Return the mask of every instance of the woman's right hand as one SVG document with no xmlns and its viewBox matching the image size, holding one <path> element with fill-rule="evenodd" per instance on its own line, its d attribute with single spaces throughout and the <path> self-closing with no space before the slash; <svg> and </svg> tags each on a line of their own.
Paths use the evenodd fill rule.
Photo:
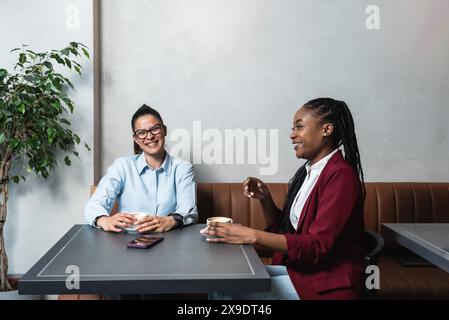
<svg viewBox="0 0 449 320">
<path fill-rule="evenodd" d="M 270 192 L 268 188 L 264 182 L 259 179 L 252 177 L 247 177 L 243 182 L 243 192 L 247 197 L 262 200 L 267 198 L 270 194 Z"/>
<path fill-rule="evenodd" d="M 121 232 L 123 231 L 122 227 L 126 228 L 135 223 L 135 216 L 131 214 L 125 213 L 118 213 L 111 216 L 106 216 L 100 217 L 97 221 L 97 226 L 103 229 L 104 231 Z"/>
</svg>

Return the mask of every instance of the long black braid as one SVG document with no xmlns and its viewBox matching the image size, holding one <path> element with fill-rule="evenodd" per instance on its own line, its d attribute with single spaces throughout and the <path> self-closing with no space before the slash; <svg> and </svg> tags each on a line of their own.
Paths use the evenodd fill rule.
<svg viewBox="0 0 449 320">
<path fill-rule="evenodd" d="M 307 102 L 304 107 L 313 112 L 315 116 L 319 117 L 323 123 L 332 123 L 334 127 L 333 140 L 335 147 L 343 146 L 344 150 L 344 159 L 358 172 L 362 187 L 362 199 L 365 200 L 366 192 L 364 182 L 364 177 L 357 140 L 355 132 L 354 124 L 352 115 L 347 105 L 344 101 L 335 100 L 330 98 L 319 98 Z M 305 164 L 297 170 L 294 176 L 289 182 L 289 186 L 287 196 L 283 210 L 284 217 L 280 232 L 285 233 L 290 227 L 290 210 L 297 193 L 302 185 L 306 175 Z"/>
</svg>

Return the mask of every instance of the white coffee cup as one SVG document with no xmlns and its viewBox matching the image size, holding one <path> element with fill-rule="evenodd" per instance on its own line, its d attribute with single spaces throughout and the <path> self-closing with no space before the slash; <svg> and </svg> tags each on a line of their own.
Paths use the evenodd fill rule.
<svg viewBox="0 0 449 320">
<path fill-rule="evenodd" d="M 209 217 L 207 220 L 207 225 L 208 227 L 211 222 L 228 223 L 233 223 L 233 221 L 232 219 L 228 217 L 217 216 L 215 217 Z"/>
<path fill-rule="evenodd" d="M 147 216 L 147 214 L 143 212 L 132 212 L 128 214 L 130 214 L 135 216 L 136 222 L 142 219 Z M 136 224 L 132 224 L 127 227 L 123 228 L 128 232 L 136 232 L 137 228 L 137 226 Z"/>
</svg>

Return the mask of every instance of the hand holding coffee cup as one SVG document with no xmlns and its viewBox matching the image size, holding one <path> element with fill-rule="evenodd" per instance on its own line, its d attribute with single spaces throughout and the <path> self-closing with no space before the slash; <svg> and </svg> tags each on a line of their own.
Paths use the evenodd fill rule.
<svg viewBox="0 0 449 320">
<path fill-rule="evenodd" d="M 99 217 L 95 225 L 105 231 L 114 232 L 122 232 L 131 225 L 135 222 L 135 216 L 130 213 L 116 213 L 116 214 L 109 216 L 104 215 L 104 216 Z"/>
<path fill-rule="evenodd" d="M 220 216 L 214 216 L 216 217 L 211 217 L 207 219 L 207 226 L 205 229 L 201 230 L 201 233 L 205 236 L 209 238 L 218 238 L 219 236 L 210 235 L 209 232 L 214 232 L 214 224 L 217 223 L 228 223 L 232 224 L 233 222 L 232 218 Z"/>
<path fill-rule="evenodd" d="M 139 221 L 140 221 L 147 216 L 147 214 L 142 212 L 132 212 L 131 215 L 133 215 L 134 220 L 133 224 L 131 224 L 124 228 L 124 230 L 130 233 L 134 233 L 137 232 L 137 225 Z"/>
<path fill-rule="evenodd" d="M 207 220 L 207 228 L 200 231 L 207 239 L 205 240 L 209 242 L 220 243 L 243 244 L 252 244 L 256 243 L 257 230 L 243 226 L 238 223 L 233 223 L 233 219 L 226 217 L 212 217 Z"/>
</svg>

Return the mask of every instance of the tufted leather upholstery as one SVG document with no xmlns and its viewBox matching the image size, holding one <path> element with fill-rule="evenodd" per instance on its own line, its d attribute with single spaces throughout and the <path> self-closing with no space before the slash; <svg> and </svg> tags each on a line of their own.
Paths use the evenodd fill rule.
<svg viewBox="0 0 449 320">
<path fill-rule="evenodd" d="M 366 182 L 365 186 L 367 194 L 365 204 L 365 224 L 368 229 L 381 233 L 381 224 L 386 223 L 405 222 L 403 223 L 449 222 L 449 183 L 382 183 Z M 258 229 L 264 228 L 265 224 L 259 203 L 249 199 L 242 194 L 242 185 L 238 183 L 199 183 L 197 189 L 197 203 L 200 214 L 200 222 L 204 222 L 207 217 L 217 215 L 229 216 L 240 223 Z M 267 183 L 272 195 L 278 207 L 282 207 L 286 197 L 287 189 L 287 184 L 281 183 Z"/>
<path fill-rule="evenodd" d="M 366 227 L 377 232 L 381 232 L 380 223 L 423 223 L 436 222 L 445 223 L 449 222 L 449 183 L 365 183 L 367 195 L 365 203 L 365 221 Z"/>
</svg>

